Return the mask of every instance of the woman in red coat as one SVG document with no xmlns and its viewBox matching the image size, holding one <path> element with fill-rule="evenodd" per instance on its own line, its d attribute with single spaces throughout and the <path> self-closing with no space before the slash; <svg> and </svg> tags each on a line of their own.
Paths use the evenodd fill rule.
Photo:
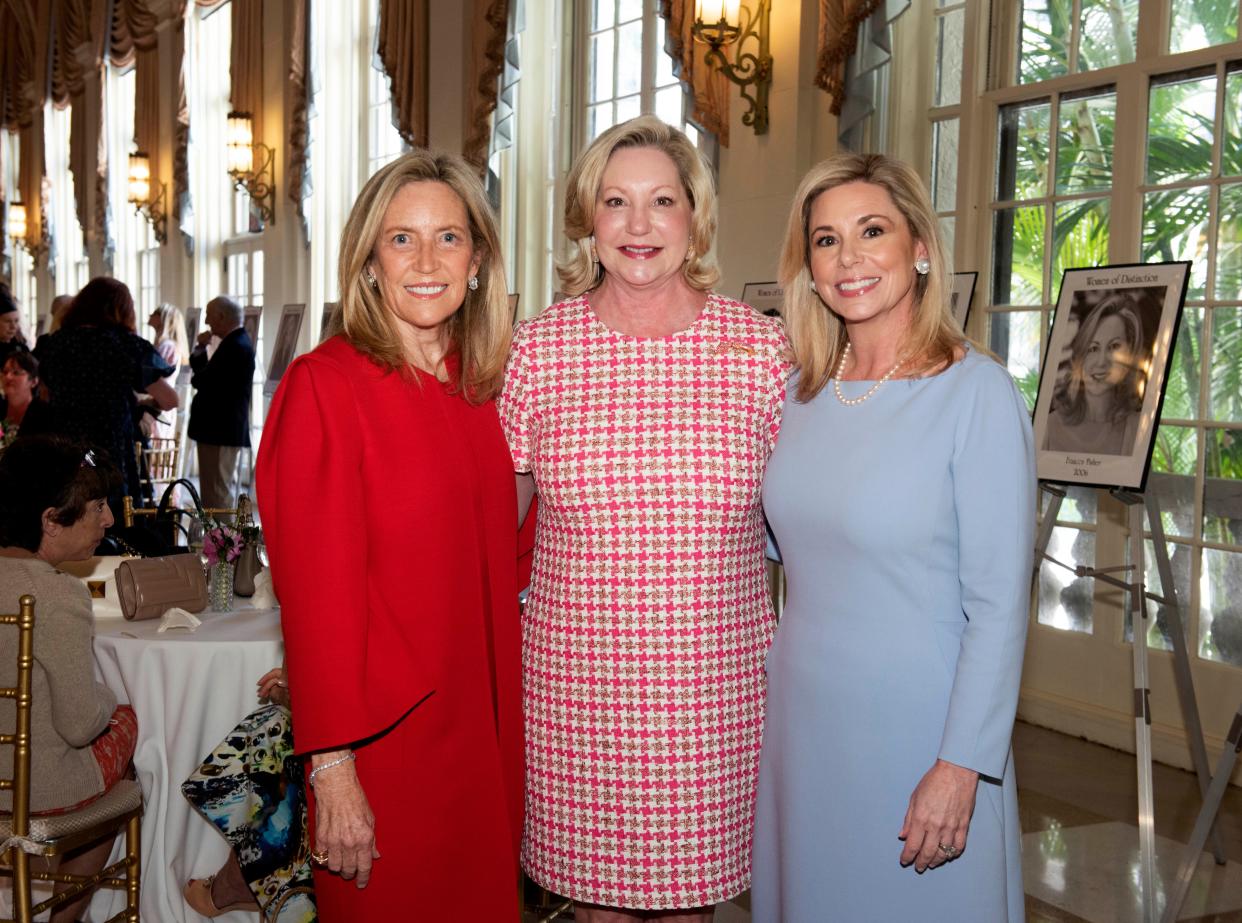
<svg viewBox="0 0 1242 923">
<path fill-rule="evenodd" d="M 258 500 L 282 617 L 297 750 L 310 755 L 313 860 L 319 913 L 324 922 L 418 918 L 417 907 L 436 895 L 453 894 L 455 912 L 468 920 L 504 921 L 518 919 L 518 848 L 522 826 L 522 733 L 519 624 L 515 582 L 516 500 L 511 461 L 492 400 L 499 387 L 510 336 L 510 318 L 497 234 L 482 185 L 460 158 L 414 151 L 378 171 L 362 189 L 343 232 L 339 261 L 340 333 L 291 365 L 274 399 L 258 459 Z"/>
</svg>

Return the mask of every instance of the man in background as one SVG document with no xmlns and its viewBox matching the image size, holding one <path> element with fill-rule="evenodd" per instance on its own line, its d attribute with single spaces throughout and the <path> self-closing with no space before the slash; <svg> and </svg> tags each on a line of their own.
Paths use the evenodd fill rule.
<svg viewBox="0 0 1242 923">
<path fill-rule="evenodd" d="M 255 361 L 254 346 L 244 328 L 242 307 L 226 296 L 220 296 L 207 303 L 205 321 L 209 329 L 199 334 L 190 358 L 193 375 L 191 383 L 195 391 L 191 406 L 188 434 L 197 444 L 201 499 L 206 508 L 231 508 L 236 504 L 236 473 L 241 448 L 250 446 L 250 410 Z M 219 344 L 209 358 L 206 347 L 214 336 L 219 338 Z"/>
</svg>

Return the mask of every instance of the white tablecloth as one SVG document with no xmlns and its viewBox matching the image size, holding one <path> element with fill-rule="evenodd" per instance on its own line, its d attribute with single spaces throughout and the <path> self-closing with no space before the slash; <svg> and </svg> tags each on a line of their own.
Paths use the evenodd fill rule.
<svg viewBox="0 0 1242 923">
<path fill-rule="evenodd" d="M 181 783 L 240 720 L 259 706 L 255 683 L 263 673 L 283 661 L 278 609 L 256 610 L 237 599 L 238 608 L 230 613 L 200 612 L 202 624 L 193 634 L 179 628 L 158 634 L 159 619 L 133 623 L 105 617 L 96 621 L 95 653 L 101 680 L 136 711 L 139 732 L 134 762 L 143 794 L 141 919 L 161 923 L 196 923 L 203 919 L 186 905 L 181 892 L 186 879 L 214 874 L 228 856 L 228 844 L 217 829 L 195 812 L 180 791 Z M 121 892 L 101 892 L 92 899 L 88 920 L 100 921 L 124 908 Z M 236 912 L 216 919 L 253 923 L 254 913 Z M 123 840 L 119 840 L 112 859 L 123 856 Z"/>
</svg>

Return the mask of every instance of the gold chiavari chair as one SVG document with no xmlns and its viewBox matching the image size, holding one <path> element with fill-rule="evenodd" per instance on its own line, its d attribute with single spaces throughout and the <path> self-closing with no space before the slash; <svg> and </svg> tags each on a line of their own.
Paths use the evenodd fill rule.
<svg viewBox="0 0 1242 923">
<path fill-rule="evenodd" d="M 126 908 L 109 919 L 108 923 L 139 923 L 141 817 L 143 810 L 140 787 L 136 781 L 122 780 L 100 798 L 84 807 L 60 815 L 31 816 L 29 808 L 31 759 L 31 718 L 35 598 L 27 594 L 20 599 L 20 613 L 0 615 L 0 626 L 17 626 L 17 686 L 0 689 L 0 697 L 13 699 L 17 709 L 14 733 L 0 733 L 0 745 L 13 747 L 13 777 L 0 780 L 0 788 L 12 792 L 12 813 L 0 815 L 0 847 L 4 861 L 0 875 L 12 879 L 13 917 L 0 923 L 30 923 L 39 914 L 72 901 L 90 888 L 102 887 L 126 891 Z M 123 829 L 126 835 L 126 857 L 89 876 L 32 869 L 31 858 L 43 856 L 50 870 L 51 862 L 69 851 L 116 835 Z M 68 885 L 65 889 L 36 904 L 32 904 L 32 883 L 36 881 Z"/>
<path fill-rule="evenodd" d="M 159 497 L 160 490 L 179 478 L 179 464 L 182 445 L 182 438 L 179 432 L 176 437 L 150 437 L 148 447 L 139 442 L 135 442 L 135 450 L 143 484 L 150 485 L 153 494 Z"/>
</svg>

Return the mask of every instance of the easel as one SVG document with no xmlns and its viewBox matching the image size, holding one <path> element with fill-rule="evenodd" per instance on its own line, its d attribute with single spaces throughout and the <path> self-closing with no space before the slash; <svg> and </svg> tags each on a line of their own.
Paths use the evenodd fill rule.
<svg viewBox="0 0 1242 923">
<path fill-rule="evenodd" d="M 1175 921 L 1201 851 L 1210 837 L 1215 862 L 1222 866 L 1226 859 L 1214 822 L 1242 737 L 1242 706 L 1228 738 L 1234 748 L 1227 747 L 1215 777 L 1211 776 L 1195 694 L 1183 624 L 1166 543 L 1158 499 L 1151 489 L 1143 494 L 1116 489 L 1109 492 L 1128 508 L 1130 564 L 1104 568 L 1072 566 L 1049 556 L 1046 551 L 1066 492 L 1062 487 L 1040 481 L 1041 492 L 1050 495 L 1036 540 L 1035 579 L 1044 560 L 1069 570 L 1079 577 L 1092 577 L 1127 591 L 1128 609 L 1131 613 L 1140 855 L 1139 870 L 1144 923 L 1156 922 L 1154 803 L 1152 774 L 1150 694 L 1147 641 L 1148 619 L 1147 600 L 1153 600 L 1166 606 L 1173 649 L 1174 676 L 1187 739 L 1204 803 L 1181 869 L 1167 900 L 1163 921 Z M 1145 585 L 1144 512 L 1150 529 L 1163 596 L 1147 592 Z M 1121 573 L 1130 579 L 1122 579 L 1113 575 Z"/>
</svg>

